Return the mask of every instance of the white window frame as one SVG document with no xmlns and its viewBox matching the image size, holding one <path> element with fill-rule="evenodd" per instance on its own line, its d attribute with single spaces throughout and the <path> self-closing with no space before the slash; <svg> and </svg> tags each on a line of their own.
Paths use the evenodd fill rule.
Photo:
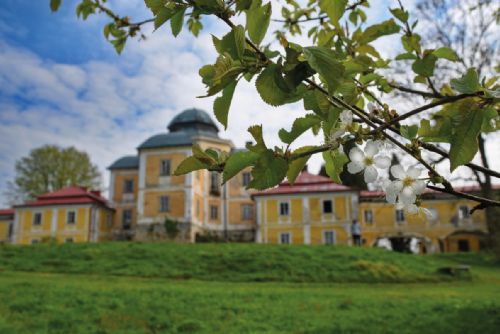
<svg viewBox="0 0 500 334">
<path fill-rule="evenodd" d="M 279 238 L 278 240 L 279 244 L 292 244 L 292 232 L 281 232 L 278 234 Z M 283 235 L 288 235 L 288 243 L 283 243 L 282 240 L 282 236 L 285 236 Z"/>
<path fill-rule="evenodd" d="M 164 177 L 167 176 L 171 176 L 171 168 L 172 170 L 171 163 L 171 159 L 161 159 L 160 162 L 160 176 Z M 168 168 L 165 168 L 165 166 L 168 166 Z"/>
<path fill-rule="evenodd" d="M 244 187 L 248 186 L 248 185 L 251 181 L 251 173 L 249 172 L 243 172 L 242 175 L 242 186 Z"/>
<path fill-rule="evenodd" d="M 470 209 L 468 205 L 464 204 L 460 204 L 458 208 L 458 214 L 459 220 L 469 219 L 471 217 L 470 213 Z M 464 215 L 462 211 L 462 208 L 466 208 L 466 214 Z"/>
<path fill-rule="evenodd" d="M 219 215 L 218 210 L 219 212 L 219 207 L 216 205 L 210 205 L 210 219 L 213 220 L 217 220 L 219 219 Z M 214 214 L 215 212 L 215 216 Z"/>
<path fill-rule="evenodd" d="M 281 217 L 290 217 L 291 206 L 290 201 L 280 201 L 278 204 L 278 216 Z M 282 204 L 286 204 L 287 207 L 286 214 L 282 214 L 281 212 L 281 208 Z"/>
<path fill-rule="evenodd" d="M 374 221 L 374 216 L 373 209 L 364 209 L 363 212 L 363 221 L 365 225 L 373 225 Z M 367 216 L 367 212 L 370 212 L 371 214 L 371 219 L 369 222 L 366 218 Z"/>
<path fill-rule="evenodd" d="M 334 230 L 323 230 L 322 233 L 322 240 L 324 245 L 336 245 L 336 231 Z M 332 243 L 327 243 L 326 233 L 332 233 L 333 236 Z"/>
<path fill-rule="evenodd" d="M 75 226 L 76 224 L 77 218 L 76 211 L 74 210 L 68 210 L 66 213 L 66 224 L 68 225 Z M 69 216 L 71 212 L 73 215 L 73 222 L 70 222 L 69 220 Z"/>
<path fill-rule="evenodd" d="M 397 224 L 402 224 L 406 222 L 406 216 L 403 209 L 396 209 L 394 213 L 395 215 L 395 220 Z M 401 212 L 403 217 L 403 220 L 398 220 L 398 212 Z"/>
<path fill-rule="evenodd" d="M 322 199 L 321 206 L 322 214 L 325 215 L 334 215 L 334 200 L 330 199 Z M 331 204 L 331 212 L 325 212 L 325 202 L 330 202 Z"/>
<path fill-rule="evenodd" d="M 123 193 L 126 194 L 130 194 L 134 192 L 134 180 L 132 179 L 126 179 L 122 182 L 124 182 L 123 189 Z M 130 190 L 127 189 L 127 184 L 129 184 L 130 182 L 132 186 Z"/>
<path fill-rule="evenodd" d="M 171 211 L 170 210 L 170 200 L 169 196 L 163 195 L 162 194 L 159 198 L 159 212 L 163 213 Z M 166 199 L 166 204 L 164 207 L 164 199 Z"/>
<path fill-rule="evenodd" d="M 37 227 L 41 227 L 43 223 L 43 213 L 39 211 L 37 211 L 33 213 L 32 224 L 32 226 Z M 35 217 L 38 216 L 38 214 L 40 218 L 39 223 L 35 223 Z"/>
<path fill-rule="evenodd" d="M 241 205 L 241 216 L 242 220 L 246 221 L 254 219 L 253 218 L 253 211 L 254 209 L 252 204 L 248 204 L 246 203 Z"/>
</svg>

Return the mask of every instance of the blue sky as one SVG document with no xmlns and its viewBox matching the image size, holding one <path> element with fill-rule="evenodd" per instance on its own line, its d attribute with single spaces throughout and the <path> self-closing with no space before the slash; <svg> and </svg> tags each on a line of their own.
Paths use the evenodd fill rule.
<svg viewBox="0 0 500 334">
<path fill-rule="evenodd" d="M 30 150 L 44 144 L 71 145 L 88 152 L 103 174 L 104 189 L 108 184 L 108 173 L 106 167 L 122 155 L 134 154 L 138 145 L 149 136 L 165 131 L 165 127 L 175 114 L 187 108 L 196 107 L 211 111 L 213 99 L 197 99 L 205 90 L 197 73 L 202 65 L 213 62 L 215 58 L 210 33 L 220 36 L 227 31 L 226 27 L 205 22 L 207 28 L 197 39 L 184 32 L 175 40 L 163 28 L 153 33 L 150 27 L 146 28 L 147 41 L 129 41 L 122 55 L 118 56 L 103 36 L 102 29 L 107 20 L 103 15 L 93 16 L 86 21 L 78 20 L 75 14 L 76 0 L 63 0 L 60 12 L 50 13 L 48 0 L 3 0 L 0 9 L 0 131 L 2 138 L 0 145 L 0 207 L 6 201 L 2 194 L 7 181 L 13 179 L 15 161 L 28 154 Z M 229 129 L 220 133 L 222 137 L 229 138 L 239 147 L 249 138 L 245 130 L 252 124 L 264 124 L 265 137 L 271 145 L 279 144 L 276 132 L 282 127 L 290 127 L 294 118 L 304 114 L 303 108 L 299 103 L 276 109 L 265 105 L 258 96 L 252 83 L 240 83 L 237 88 L 229 120 Z M 134 21 L 150 17 L 142 0 L 108 0 L 109 6 L 118 12 L 131 16 Z M 389 0 L 373 0 L 371 12 L 375 20 L 387 17 Z M 298 141 L 298 145 L 320 140 L 307 134 Z M 381 40 L 380 47 L 387 52 L 394 51 L 390 43 Z M 312 159 L 313 172 L 320 167 L 320 157 Z"/>
</svg>

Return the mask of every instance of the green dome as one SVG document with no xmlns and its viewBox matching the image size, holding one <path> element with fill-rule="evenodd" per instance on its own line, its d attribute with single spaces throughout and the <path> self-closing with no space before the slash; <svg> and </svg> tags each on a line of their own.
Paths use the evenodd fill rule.
<svg viewBox="0 0 500 334">
<path fill-rule="evenodd" d="M 189 130 L 195 129 L 200 130 L 211 131 L 215 131 L 216 134 L 219 131 L 216 125 L 208 113 L 200 109 L 192 108 L 193 109 L 188 109 L 175 116 L 167 127 L 170 132 L 175 132 L 184 130 L 188 129 Z"/>
</svg>

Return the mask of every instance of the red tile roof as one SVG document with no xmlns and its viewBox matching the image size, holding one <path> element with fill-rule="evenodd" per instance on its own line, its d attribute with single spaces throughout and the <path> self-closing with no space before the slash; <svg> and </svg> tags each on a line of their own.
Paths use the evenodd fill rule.
<svg viewBox="0 0 500 334">
<path fill-rule="evenodd" d="M 14 215 L 14 209 L 0 209 L 0 216 L 7 216 Z"/>
<path fill-rule="evenodd" d="M 52 192 L 43 194 L 37 197 L 37 199 L 33 201 L 29 201 L 23 204 L 15 206 L 16 207 L 48 206 L 49 205 L 63 205 L 86 204 L 97 204 L 109 207 L 108 201 L 103 197 L 101 195 L 99 191 L 90 191 L 83 187 L 71 186 L 73 187 L 68 187 Z"/>
<path fill-rule="evenodd" d="M 334 183 L 330 178 L 303 171 L 297 178 L 294 184 L 292 185 L 287 181 L 281 182 L 277 187 L 256 193 L 251 196 L 255 196 L 282 195 L 289 194 L 311 193 L 326 192 L 356 191 L 355 189 Z"/>
</svg>

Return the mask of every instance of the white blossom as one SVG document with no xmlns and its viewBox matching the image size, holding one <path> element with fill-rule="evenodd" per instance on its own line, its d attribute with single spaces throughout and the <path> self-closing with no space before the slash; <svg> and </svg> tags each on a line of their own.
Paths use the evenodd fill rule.
<svg viewBox="0 0 500 334">
<path fill-rule="evenodd" d="M 353 120 L 353 116 L 352 112 L 348 110 L 343 110 L 339 116 L 340 120 L 338 127 L 332 130 L 332 139 L 336 139 L 341 137 L 347 131 L 352 127 Z"/>
<path fill-rule="evenodd" d="M 420 169 L 415 167 L 411 167 L 406 170 L 400 165 L 391 166 L 391 173 L 396 180 L 392 182 L 386 182 L 385 184 L 386 198 L 389 203 L 396 203 L 397 198 L 402 205 L 409 205 L 414 204 L 416 200 L 416 196 L 422 194 L 426 186 L 425 182 L 418 179 L 421 173 Z"/>
<path fill-rule="evenodd" d="M 351 161 L 347 166 L 348 171 L 352 174 L 356 174 L 364 170 L 364 178 L 365 182 L 369 183 L 374 181 L 377 179 L 378 173 L 376 167 L 384 169 L 389 168 L 391 162 L 390 158 L 384 155 L 376 155 L 379 151 L 379 143 L 372 141 L 368 141 L 363 152 L 359 147 L 354 147 L 349 153 L 349 157 Z"/>
</svg>

